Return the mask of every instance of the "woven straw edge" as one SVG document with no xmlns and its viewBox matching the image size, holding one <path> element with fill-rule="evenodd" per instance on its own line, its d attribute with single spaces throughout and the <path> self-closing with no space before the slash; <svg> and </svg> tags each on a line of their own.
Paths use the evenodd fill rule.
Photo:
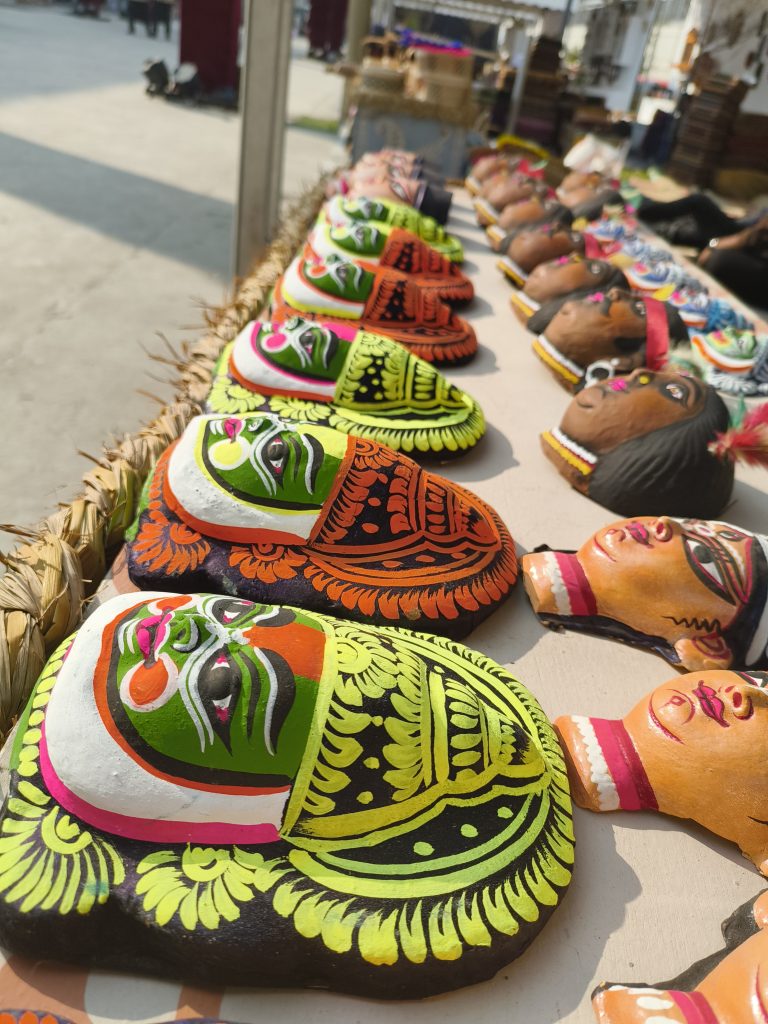
<svg viewBox="0 0 768 1024">
<path fill-rule="evenodd" d="M 112 446 L 105 445 L 103 455 L 83 478 L 83 491 L 77 498 L 43 521 L 36 532 L 12 526 L 2 527 L 26 540 L 2 559 L 7 569 L 0 581 L 0 740 L 7 735 L 27 701 L 49 655 L 82 621 L 85 602 L 96 590 L 135 515 L 142 487 L 157 458 L 181 433 L 191 418 L 199 412 L 211 386 L 214 366 L 224 346 L 266 306 L 275 283 L 306 238 L 325 198 L 328 174 L 289 207 L 273 242 L 248 276 L 240 282 L 229 305 L 206 311 L 207 332 L 197 340 L 182 344 L 181 355 L 151 357 L 171 365 L 176 372 L 174 398 L 150 424 Z"/>
</svg>

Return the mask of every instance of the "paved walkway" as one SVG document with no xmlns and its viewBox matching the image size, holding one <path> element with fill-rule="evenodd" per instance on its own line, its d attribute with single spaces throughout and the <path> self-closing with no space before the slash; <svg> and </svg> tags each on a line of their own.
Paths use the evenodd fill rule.
<svg viewBox="0 0 768 1024">
<path fill-rule="evenodd" d="M 143 388 L 163 398 L 170 390 L 149 375 L 162 372 L 142 351 L 159 349 L 158 331 L 174 342 L 201 327 L 200 304 L 222 302 L 230 280 L 231 236 L 239 128 L 236 114 L 167 103 L 144 96 L 141 66 L 146 57 L 161 56 L 172 69 L 178 62 L 178 29 L 171 40 L 147 38 L 140 27 L 132 37 L 115 14 L 99 21 L 71 16 L 68 7 L 0 7 L 0 266 L 0 397 L 5 429 L 0 438 L 0 523 L 32 524 L 74 494 L 87 464 L 76 450 L 98 454 L 103 440 L 137 428 L 157 406 L 136 391 Z M 295 43 L 288 116 L 336 117 L 342 83 L 305 57 L 306 43 L 300 39 Z M 293 128 L 288 130 L 285 194 L 297 194 L 324 166 L 338 163 L 344 154 L 334 137 Z M 13 544 L 0 535 L 0 551 Z"/>
</svg>

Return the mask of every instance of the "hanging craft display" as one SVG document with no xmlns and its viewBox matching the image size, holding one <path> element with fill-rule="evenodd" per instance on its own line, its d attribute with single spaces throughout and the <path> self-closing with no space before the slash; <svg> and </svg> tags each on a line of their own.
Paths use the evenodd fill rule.
<svg viewBox="0 0 768 1024">
<path fill-rule="evenodd" d="M 592 994 L 593 1008 L 599 1024 L 741 1024 L 763 1024 L 768 1017 L 768 892 L 764 892 L 740 907 L 721 927 L 726 946 L 720 951 L 697 962 L 676 978 L 650 986 L 640 983 L 604 983 Z"/>
<path fill-rule="evenodd" d="M 461 263 L 464 259 L 462 241 L 449 233 L 431 217 L 427 217 L 406 204 L 384 199 L 352 199 L 338 195 L 328 200 L 318 217 L 318 224 L 328 223 L 334 226 L 344 226 L 351 222 L 373 222 L 385 229 L 390 228 L 402 228 L 414 234 L 452 262 Z"/>
<path fill-rule="evenodd" d="M 573 837 L 567 778 L 557 737 L 533 696 L 508 672 L 476 652 L 442 639 L 341 621 L 302 610 L 249 603 L 229 596 L 134 593 L 107 601 L 49 660 L 19 725 L 11 760 L 10 793 L 0 816 L 0 940 L 11 954 L 112 970 L 143 970 L 204 986 L 253 985 L 332 988 L 369 997 L 418 998 L 486 979 L 527 948 L 556 908 L 572 877 Z"/>
<path fill-rule="evenodd" d="M 721 513 L 731 498 L 736 457 L 757 458 L 751 436 L 745 446 L 730 426 L 729 411 L 714 389 L 691 376 L 640 369 L 625 377 L 619 377 L 584 388 L 572 399 L 559 426 L 540 435 L 543 451 L 573 488 L 622 516 L 665 514 L 697 518 L 713 518 Z M 768 433 L 759 455 L 764 463 L 768 457 Z"/>
<path fill-rule="evenodd" d="M 423 359 L 442 365 L 461 365 L 473 359 L 477 351 L 477 340 L 473 327 L 432 294 L 421 290 L 406 274 L 380 267 L 373 272 L 350 260 L 334 257 L 324 261 L 309 260 L 300 254 L 291 264 L 276 284 L 272 304 L 272 319 L 286 320 L 296 316 L 326 319 L 356 321 L 361 327 L 394 338 Z"/>
<path fill-rule="evenodd" d="M 764 874 L 768 874 L 768 790 L 765 783 L 768 748 L 768 674 L 727 671 L 703 671 L 679 676 L 646 695 L 621 721 L 579 716 L 562 716 L 554 722 L 566 757 L 573 798 L 578 805 L 594 812 L 648 810 L 693 821 L 713 833 L 738 845 L 742 853 Z"/>
<path fill-rule="evenodd" d="M 628 282 L 620 268 L 605 260 L 584 258 L 581 254 L 574 253 L 538 264 L 527 277 L 524 290 L 515 290 L 511 293 L 510 302 L 518 318 L 525 323 L 543 304 L 567 297 L 576 298 L 599 292 L 605 293 L 614 288 L 629 290 Z"/>
<path fill-rule="evenodd" d="M 645 648 L 690 671 L 736 667 L 747 669 L 768 667 L 768 538 L 725 523 L 705 520 L 642 517 L 622 520 L 599 530 L 575 552 L 543 550 L 523 556 L 522 566 L 525 588 L 535 613 L 546 626 L 589 632 Z"/>
<path fill-rule="evenodd" d="M 582 384 L 629 372 L 640 365 L 657 371 L 667 363 L 670 346 L 686 342 L 688 334 L 684 324 L 673 308 L 655 299 L 643 298 L 613 287 L 606 293 L 598 292 L 579 298 L 564 297 L 543 304 L 529 319 L 527 327 L 536 337 L 532 349 L 563 387 L 571 391 L 577 390 Z"/>
<path fill-rule="evenodd" d="M 486 431 L 483 414 L 478 404 L 471 396 L 449 382 L 434 366 L 415 356 L 390 338 L 359 329 L 351 323 L 312 321 L 296 317 L 281 323 L 254 322 L 246 326 L 219 358 L 205 409 L 209 413 L 245 415 L 260 412 L 273 413 L 286 422 L 311 422 L 370 439 L 417 458 L 438 456 L 443 459 L 462 454 L 474 447 Z"/>
<path fill-rule="evenodd" d="M 337 228 L 325 221 L 315 226 L 310 234 L 304 253 L 305 259 L 324 260 L 335 257 L 341 257 L 363 263 L 366 268 L 373 271 L 379 266 L 406 274 L 422 289 L 432 293 L 436 298 L 452 304 L 467 303 L 474 297 L 474 289 L 472 283 L 455 262 L 450 261 L 405 228 L 379 228 L 375 222 L 352 222 Z"/>
<path fill-rule="evenodd" d="M 271 415 L 259 414 L 243 417 L 197 416 L 158 462 L 143 497 L 127 551 L 129 577 L 142 589 L 213 589 L 255 600 L 285 603 L 384 624 L 396 624 L 457 637 L 464 636 L 503 602 L 517 578 L 517 564 L 513 540 L 494 510 L 459 485 L 424 470 L 404 456 L 371 441 L 312 424 L 288 424 Z"/>
</svg>

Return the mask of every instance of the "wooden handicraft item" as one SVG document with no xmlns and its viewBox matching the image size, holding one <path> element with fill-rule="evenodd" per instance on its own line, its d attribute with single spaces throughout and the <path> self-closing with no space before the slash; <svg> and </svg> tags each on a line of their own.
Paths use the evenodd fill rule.
<svg viewBox="0 0 768 1024">
<path fill-rule="evenodd" d="M 613 288 L 629 291 L 629 285 L 621 269 L 603 259 L 588 259 L 579 254 L 574 253 L 537 265 L 527 277 L 524 290 L 516 290 L 511 293 L 510 303 L 519 320 L 526 324 L 531 316 L 545 303 L 566 297 L 581 297 L 599 291 L 605 293 Z"/>
<path fill-rule="evenodd" d="M 523 557 L 522 566 L 525 588 L 535 613 L 546 626 L 578 630 L 623 641 L 655 652 L 674 664 L 691 671 L 736 668 L 768 668 L 768 538 L 716 521 L 648 517 L 622 520 L 598 531 L 577 552 L 541 550 Z"/>
<path fill-rule="evenodd" d="M 497 264 L 498 269 L 518 288 L 524 287 L 530 274 L 539 264 L 571 254 L 586 255 L 589 259 L 602 257 L 603 252 L 598 242 L 590 236 L 571 230 L 569 226 L 558 222 L 520 228 L 512 232 L 499 248 L 502 257 Z"/>
<path fill-rule="evenodd" d="M 664 515 L 712 519 L 721 513 L 732 496 L 734 473 L 733 447 L 726 446 L 721 456 L 711 450 L 723 440 L 730 423 L 728 409 L 713 388 L 694 378 L 676 373 L 638 369 L 627 377 L 618 377 L 584 388 L 571 400 L 559 426 L 540 435 L 542 449 L 561 475 L 577 490 L 621 516 Z"/>
<path fill-rule="evenodd" d="M 406 457 L 372 441 L 313 424 L 288 424 L 268 414 L 239 417 L 197 416 L 159 460 L 143 496 L 126 554 L 130 577 L 140 589 L 216 590 L 255 600 L 294 604 L 328 613 L 458 637 L 465 636 L 504 601 L 517 577 L 514 541 L 494 510 L 461 486 L 420 468 Z"/>
<path fill-rule="evenodd" d="M 485 434 L 485 420 L 477 401 L 447 380 L 434 366 L 420 359 L 392 339 L 360 329 L 347 322 L 324 322 L 293 318 L 282 323 L 252 322 L 225 348 L 217 364 L 205 411 L 220 414 L 274 413 L 286 422 L 313 422 L 371 439 L 417 458 L 449 458 L 470 451 Z"/>
<path fill-rule="evenodd" d="M 642 297 L 612 287 L 608 292 L 598 292 L 577 298 L 565 297 L 545 303 L 528 319 L 527 328 L 536 336 L 532 349 L 563 387 L 574 393 L 585 384 L 627 373 L 639 366 L 658 371 L 667 363 L 670 347 L 687 341 L 688 333 L 678 313 L 666 303 L 647 297 Z"/>
<path fill-rule="evenodd" d="M 725 948 L 697 962 L 676 978 L 650 986 L 640 983 L 603 983 L 592 995 L 593 1007 L 598 1024 L 727 1024 L 764 1024 L 768 1017 L 768 892 L 763 892 L 740 907 L 722 926 Z"/>
<path fill-rule="evenodd" d="M 458 238 L 450 234 L 431 217 L 427 217 L 404 203 L 381 199 L 352 199 L 341 196 L 336 196 L 327 201 L 318 217 L 318 223 L 326 222 L 334 226 L 343 226 L 351 222 L 373 222 L 385 229 L 390 228 L 402 228 L 414 234 L 452 262 L 462 263 L 464 258 L 462 243 Z"/>
<path fill-rule="evenodd" d="M 428 291 L 423 291 L 405 274 L 383 267 L 372 272 L 354 261 L 333 257 L 325 261 L 309 260 L 299 254 L 276 283 L 272 303 L 272 320 L 287 320 L 294 316 L 353 321 L 363 328 L 394 338 L 423 359 L 442 365 L 462 365 L 472 360 L 477 353 L 477 338 L 471 325 Z"/>
<path fill-rule="evenodd" d="M 482 655 L 443 639 L 342 621 L 296 609 L 251 604 L 231 597 L 132 593 L 105 602 L 50 658 L 19 724 L 11 760 L 10 790 L 0 818 L 0 943 L 13 955 L 170 976 L 200 986 L 254 985 L 331 988 L 370 997 L 417 998 L 487 979 L 527 948 L 559 903 L 572 877 L 573 835 L 567 777 L 555 733 L 535 699 L 511 674 Z"/>
<path fill-rule="evenodd" d="M 573 798 L 578 805 L 594 812 L 649 810 L 696 822 L 711 832 L 735 843 L 763 875 L 768 873 L 768 674 L 730 671 L 704 671 L 679 676 L 646 695 L 621 721 L 565 715 L 554 722 L 566 759 Z"/>
<path fill-rule="evenodd" d="M 304 252 L 305 259 L 326 260 L 331 257 L 341 257 L 354 260 L 374 272 L 380 266 L 405 274 L 423 290 L 431 293 L 438 299 L 451 304 L 466 304 L 475 296 L 472 283 L 455 262 L 450 261 L 406 229 L 380 227 L 374 222 L 352 222 L 336 228 L 325 222 L 316 225 L 310 234 Z"/>
</svg>

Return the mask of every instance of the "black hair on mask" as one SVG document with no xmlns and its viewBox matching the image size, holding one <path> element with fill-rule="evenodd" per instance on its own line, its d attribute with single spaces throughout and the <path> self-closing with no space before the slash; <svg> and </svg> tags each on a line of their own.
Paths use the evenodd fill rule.
<svg viewBox="0 0 768 1024">
<path fill-rule="evenodd" d="M 708 444 L 729 427 L 729 413 L 723 401 L 712 387 L 701 382 L 695 382 L 704 392 L 703 408 L 696 417 L 662 427 L 643 436 L 626 441 L 610 452 L 599 456 L 588 483 L 588 496 L 622 517 L 668 515 L 677 517 L 710 519 L 718 517 L 731 497 L 734 478 L 734 466 L 732 460 L 719 458 L 708 451 Z"/>
</svg>

